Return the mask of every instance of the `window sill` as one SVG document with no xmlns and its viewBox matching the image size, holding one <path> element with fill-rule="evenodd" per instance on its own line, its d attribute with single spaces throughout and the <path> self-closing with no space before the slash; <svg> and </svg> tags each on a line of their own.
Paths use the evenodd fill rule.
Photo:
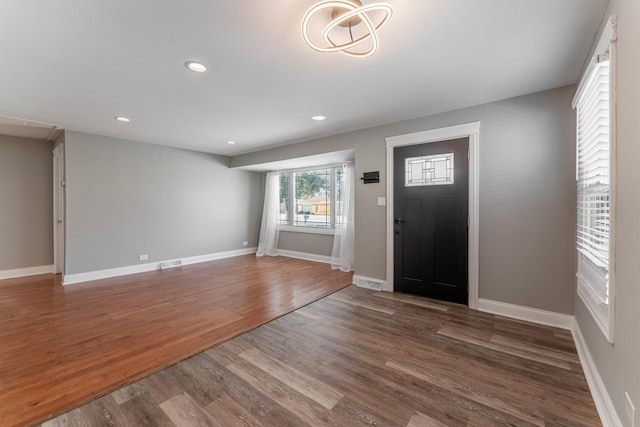
<svg viewBox="0 0 640 427">
<path fill-rule="evenodd" d="M 333 235 L 335 234 L 335 229 L 317 228 L 312 227 L 292 226 L 280 226 L 279 231 L 292 232 L 312 234 Z"/>
</svg>

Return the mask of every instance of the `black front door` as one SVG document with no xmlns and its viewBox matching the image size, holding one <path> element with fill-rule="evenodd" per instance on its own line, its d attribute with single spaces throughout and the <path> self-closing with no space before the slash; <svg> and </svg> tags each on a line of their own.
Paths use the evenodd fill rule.
<svg viewBox="0 0 640 427">
<path fill-rule="evenodd" d="M 468 138 L 394 148 L 394 290 L 460 303 L 468 304 Z"/>
</svg>

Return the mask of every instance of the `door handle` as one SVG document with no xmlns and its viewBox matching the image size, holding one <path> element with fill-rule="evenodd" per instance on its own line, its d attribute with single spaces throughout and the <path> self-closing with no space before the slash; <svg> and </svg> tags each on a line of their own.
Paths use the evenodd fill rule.
<svg viewBox="0 0 640 427">
<path fill-rule="evenodd" d="M 395 224 L 401 224 L 406 222 L 407 221 L 400 218 L 395 218 L 394 221 Z"/>
</svg>

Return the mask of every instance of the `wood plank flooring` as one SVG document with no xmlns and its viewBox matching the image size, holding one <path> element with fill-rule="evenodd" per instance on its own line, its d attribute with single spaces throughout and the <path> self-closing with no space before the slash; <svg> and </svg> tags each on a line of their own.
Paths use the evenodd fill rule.
<svg viewBox="0 0 640 427">
<path fill-rule="evenodd" d="M 351 274 L 331 270 L 328 265 L 282 257 L 257 258 L 249 255 L 172 269 L 61 287 L 58 276 L 46 275 L 0 281 L 0 426 L 7 427 L 28 425 L 42 421 L 153 373 L 332 293 L 351 283 Z M 181 411 L 193 403 L 191 392 L 168 396 L 157 409 L 181 426 Z M 114 410 L 122 404 L 122 400 L 111 400 Z M 94 425 L 109 425 L 103 421 Z M 212 379 L 205 375 L 200 380 Z M 247 357 L 260 355 L 248 353 Z"/>
<path fill-rule="evenodd" d="M 466 307 L 407 295 L 376 292 L 350 286 L 342 290 L 49 421 L 43 427 L 80 426 L 318 426 L 479 426 L 500 425 L 523 426 L 601 426 L 578 359 L 570 332 L 470 310 Z"/>
</svg>

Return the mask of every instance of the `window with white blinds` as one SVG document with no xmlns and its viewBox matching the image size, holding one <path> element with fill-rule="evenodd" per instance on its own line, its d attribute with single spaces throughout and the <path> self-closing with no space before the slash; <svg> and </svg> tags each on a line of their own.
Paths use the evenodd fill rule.
<svg viewBox="0 0 640 427">
<path fill-rule="evenodd" d="M 608 341 L 613 342 L 615 290 L 615 246 L 613 245 L 615 233 L 615 137 L 616 133 L 615 84 L 616 17 L 611 16 L 595 48 L 595 53 L 580 83 L 573 104 L 577 111 L 577 215 L 576 246 L 578 254 L 577 277 L 578 293 Z"/>
<path fill-rule="evenodd" d="M 584 285 L 589 287 L 600 303 L 608 304 L 610 224 L 610 131 L 609 60 L 603 54 L 593 70 L 577 104 L 577 183 L 577 222 L 578 278 Z"/>
</svg>

